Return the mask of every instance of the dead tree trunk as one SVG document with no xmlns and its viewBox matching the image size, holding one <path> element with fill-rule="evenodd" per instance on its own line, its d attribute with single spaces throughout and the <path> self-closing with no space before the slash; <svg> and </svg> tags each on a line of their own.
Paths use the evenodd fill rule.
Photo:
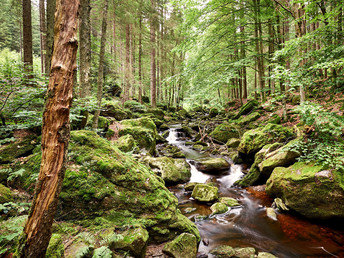
<svg viewBox="0 0 344 258">
<path fill-rule="evenodd" d="M 57 7 L 55 33 L 54 42 L 55 42 L 49 83 L 46 106 L 43 116 L 42 143 L 42 158 L 40 171 L 29 216 L 20 239 L 17 251 L 17 256 L 28 258 L 44 257 L 51 235 L 51 228 L 56 210 L 66 167 L 67 154 L 70 132 L 69 113 L 72 101 L 73 83 L 73 78 L 76 68 L 77 42 L 76 38 L 77 32 L 78 12 L 79 0 L 57 0 Z"/>
</svg>

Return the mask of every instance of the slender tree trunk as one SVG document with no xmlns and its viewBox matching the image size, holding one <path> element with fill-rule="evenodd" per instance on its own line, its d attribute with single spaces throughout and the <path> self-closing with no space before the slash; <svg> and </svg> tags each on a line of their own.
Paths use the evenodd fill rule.
<svg viewBox="0 0 344 258">
<path fill-rule="evenodd" d="M 127 101 L 129 99 L 130 83 L 130 24 L 127 24 L 126 27 L 126 44 L 125 59 L 125 63 L 124 67 L 125 71 L 124 89 L 123 102 Z"/>
<path fill-rule="evenodd" d="M 142 105 L 142 86 L 143 88 L 142 81 L 142 51 L 143 53 L 142 46 L 142 11 L 140 8 L 139 21 L 139 54 L 138 58 L 139 78 L 139 101 Z M 141 4 L 140 7 L 142 5 L 142 1 L 141 0 Z"/>
<path fill-rule="evenodd" d="M 99 58 L 98 77 L 97 86 L 98 84 L 97 91 L 97 110 L 95 111 L 93 123 L 92 127 L 94 130 L 98 128 L 98 121 L 100 113 L 102 101 L 103 93 L 104 68 L 105 48 L 106 38 L 107 22 L 108 2 L 110 0 L 104 0 L 103 15 L 102 19 L 101 38 L 101 42 Z"/>
<path fill-rule="evenodd" d="M 20 257 L 30 258 L 45 257 L 46 250 L 48 246 L 51 235 L 51 228 L 56 210 L 66 167 L 67 155 L 70 132 L 69 113 L 72 101 L 73 83 L 73 78 L 76 67 L 77 44 L 76 37 L 76 31 L 78 19 L 78 12 L 79 0 L 57 0 L 57 11 L 56 16 L 57 26 L 55 28 L 55 43 L 52 64 L 52 68 L 48 88 L 47 100 L 43 118 L 42 141 L 42 158 L 40 171 L 28 219 L 25 225 L 23 233 L 20 238 L 18 248 L 16 254 Z"/>
<path fill-rule="evenodd" d="M 46 33 L 47 31 L 46 40 L 46 56 L 45 71 L 48 76 L 50 74 L 51 62 L 53 52 L 54 42 L 54 21 L 56 6 L 56 0 L 47 0 L 46 20 L 47 26 Z"/>
<path fill-rule="evenodd" d="M 113 0 L 113 9 L 114 7 L 113 14 L 113 52 L 114 68 L 114 74 L 116 74 L 117 68 L 117 55 L 116 38 L 117 40 L 116 33 L 116 0 Z"/>
<path fill-rule="evenodd" d="M 45 0 L 39 0 L 39 4 L 40 22 L 40 35 L 41 53 L 41 71 L 43 75 L 45 72 L 45 65 L 46 47 L 46 29 L 45 10 Z"/>
<path fill-rule="evenodd" d="M 246 66 L 243 66 L 242 69 L 241 73 L 242 75 L 242 81 L 243 95 L 243 99 L 247 99 L 248 92 L 247 91 L 247 71 Z M 241 46 L 240 53 L 241 51 L 241 58 L 244 59 L 246 58 L 246 53 L 244 41 L 242 40 L 240 44 Z M 245 30 L 244 26 L 240 26 L 240 30 L 242 34 L 242 39 L 244 39 L 244 30 Z"/>
<path fill-rule="evenodd" d="M 79 51 L 80 81 L 80 91 L 79 95 L 82 99 L 90 95 L 91 87 L 90 81 L 91 63 L 91 26 L 90 15 L 91 11 L 90 0 L 80 0 L 80 15 L 79 34 L 79 38 L 80 46 Z"/>
<path fill-rule="evenodd" d="M 131 94 L 132 98 L 135 98 L 136 90 L 136 81 L 135 77 L 136 71 L 136 56 L 135 58 L 136 49 L 135 34 L 133 30 L 133 25 L 131 25 L 131 65 L 132 71 L 131 69 L 132 81 L 132 87 Z"/>
<path fill-rule="evenodd" d="M 152 12 L 150 24 L 150 32 L 151 52 L 151 80 L 150 84 L 151 98 L 151 105 L 152 107 L 156 107 L 156 60 L 156 55 L 155 36 L 155 0 L 151 0 L 151 4 Z"/>
<path fill-rule="evenodd" d="M 33 78 L 32 74 L 33 70 L 33 63 L 32 42 L 32 28 L 31 7 L 31 0 L 23 0 L 22 2 L 23 26 L 23 40 L 24 44 L 23 44 L 24 66 L 25 70 L 28 79 Z"/>
</svg>

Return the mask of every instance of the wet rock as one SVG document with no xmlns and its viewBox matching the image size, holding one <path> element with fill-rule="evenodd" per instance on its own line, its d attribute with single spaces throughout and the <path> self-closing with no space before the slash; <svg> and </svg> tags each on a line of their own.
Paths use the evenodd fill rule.
<svg viewBox="0 0 344 258">
<path fill-rule="evenodd" d="M 228 208 L 226 204 L 220 202 L 216 202 L 218 203 L 213 204 L 210 208 L 212 212 L 212 215 L 225 213 L 226 212 L 228 211 Z"/>
<path fill-rule="evenodd" d="M 1 204 L 13 201 L 13 198 L 11 190 L 5 186 L 1 184 L 0 185 L 0 204 Z"/>
<path fill-rule="evenodd" d="M 266 208 L 266 213 L 267 217 L 268 217 L 273 220 L 277 221 L 277 216 L 273 208 Z"/>
<path fill-rule="evenodd" d="M 185 257 L 192 258 L 196 257 L 197 251 L 197 243 L 196 238 L 193 234 L 183 233 L 177 237 L 172 241 L 165 244 L 163 251 L 165 253 L 172 257 L 177 258 Z"/>
<path fill-rule="evenodd" d="M 239 118 L 243 115 L 247 115 L 249 113 L 257 107 L 258 107 L 259 104 L 257 100 L 251 100 L 249 101 L 240 108 L 239 112 L 235 115 L 234 119 L 238 119 Z"/>
<path fill-rule="evenodd" d="M 254 258 L 255 256 L 255 252 L 256 254 L 255 248 L 250 247 L 247 247 L 243 248 L 237 248 L 233 249 L 235 250 L 235 257 L 242 258 Z"/>
<path fill-rule="evenodd" d="M 225 123 L 218 125 L 209 135 L 215 140 L 224 144 L 228 142 L 231 138 L 237 138 L 239 137 L 239 133 L 238 129 L 234 124 Z"/>
<path fill-rule="evenodd" d="M 203 172 L 212 173 L 218 173 L 224 170 L 226 170 L 230 168 L 230 164 L 224 159 L 222 158 L 208 158 L 204 159 L 201 159 L 196 161 L 196 168 L 201 171 Z"/>
<path fill-rule="evenodd" d="M 219 202 L 224 204 L 229 207 L 231 207 L 240 206 L 239 202 L 235 199 L 230 197 L 221 197 L 220 199 L 219 197 Z"/>
<path fill-rule="evenodd" d="M 185 154 L 176 146 L 172 145 L 167 145 L 166 147 L 161 150 L 162 154 L 165 156 L 175 158 L 185 158 Z"/>
<path fill-rule="evenodd" d="M 276 208 L 280 210 L 281 211 L 288 211 L 289 209 L 282 200 L 282 199 L 279 198 L 275 198 L 273 203 L 272 206 L 274 208 Z"/>
<path fill-rule="evenodd" d="M 194 188 L 191 196 L 195 199 L 202 202 L 212 202 L 218 199 L 218 188 L 216 187 L 205 184 L 197 184 Z"/>
<path fill-rule="evenodd" d="M 257 258 L 277 258 L 277 257 L 270 253 L 264 252 L 259 252 L 257 256 Z"/>
<path fill-rule="evenodd" d="M 233 139 L 228 140 L 226 144 L 227 147 L 230 148 L 236 148 L 238 147 L 240 143 L 240 139 L 236 138 L 231 138 Z"/>
<path fill-rule="evenodd" d="M 193 191 L 194 187 L 198 184 L 200 183 L 193 182 L 189 182 L 191 183 L 186 184 L 184 188 L 186 191 Z"/>
<path fill-rule="evenodd" d="M 191 213 L 197 209 L 195 208 L 194 208 L 188 207 L 190 208 L 185 208 L 184 211 L 185 214 Z"/>
<path fill-rule="evenodd" d="M 141 227 L 139 227 L 134 229 L 130 229 L 119 235 L 116 235 L 116 237 L 110 238 L 110 242 L 108 243 L 110 250 L 115 251 L 119 250 L 128 251 L 134 256 L 137 257 L 144 257 L 145 251 L 146 251 L 147 243 L 149 236 L 147 230 Z"/>
<path fill-rule="evenodd" d="M 299 213 L 308 218 L 319 219 L 344 218 L 344 194 L 343 175 L 340 171 L 334 170 L 326 170 L 321 166 L 310 163 L 297 162 L 289 168 L 276 167 L 267 182 L 266 192 L 271 196 L 281 198 L 286 205 L 291 209 Z"/>
<path fill-rule="evenodd" d="M 121 151 L 126 152 L 130 152 L 134 150 L 136 148 L 137 144 L 133 136 L 128 134 L 121 137 L 115 142 L 115 144 Z"/>
<path fill-rule="evenodd" d="M 187 163 L 184 159 L 176 160 L 173 159 L 168 157 L 159 157 L 155 158 L 146 156 L 143 161 L 148 164 L 151 168 L 156 170 L 158 175 L 168 184 L 174 184 L 186 182 L 190 179 L 191 175 L 190 169 L 188 164 Z"/>
<path fill-rule="evenodd" d="M 234 257 L 236 253 L 235 252 L 234 248 L 233 248 L 230 246 L 223 245 L 215 248 L 209 252 L 217 258 L 227 258 Z"/>
</svg>

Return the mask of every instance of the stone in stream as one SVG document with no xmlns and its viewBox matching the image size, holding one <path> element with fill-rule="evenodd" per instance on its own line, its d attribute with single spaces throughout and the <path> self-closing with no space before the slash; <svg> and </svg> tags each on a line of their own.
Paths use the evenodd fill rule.
<svg viewBox="0 0 344 258">
<path fill-rule="evenodd" d="M 212 186 L 205 184 L 196 184 L 196 185 L 194 188 L 191 196 L 195 199 L 202 202 L 212 202 L 218 199 L 218 188 L 214 186 Z"/>
<path fill-rule="evenodd" d="M 207 159 L 203 159 L 197 160 L 195 165 L 198 170 L 203 172 L 214 173 L 218 173 L 224 170 L 226 170 L 230 168 L 230 165 L 225 159 L 221 158 L 205 158 Z"/>
<path fill-rule="evenodd" d="M 299 213 L 308 218 L 317 219 L 323 219 L 344 218 L 344 178 L 343 173 L 337 170 L 326 170 L 321 166 L 311 163 L 298 162 L 288 168 L 276 167 L 267 182 L 266 192 L 271 196 L 281 198 L 286 205 L 291 209 Z"/>
<path fill-rule="evenodd" d="M 224 245 L 223 246 L 219 246 L 215 248 L 210 251 L 210 254 L 214 255 L 217 258 L 225 258 L 234 257 L 235 253 L 235 251 L 233 247 Z"/>
<path fill-rule="evenodd" d="M 210 133 L 210 136 L 215 140 L 224 144 L 228 142 L 231 138 L 238 138 L 239 136 L 239 131 L 236 125 L 225 122 L 217 126 L 214 130 L 214 131 Z"/>
<path fill-rule="evenodd" d="M 200 184 L 196 182 L 189 182 L 191 183 L 187 183 L 184 188 L 186 191 L 193 191 L 193 190 L 197 184 Z"/>
<path fill-rule="evenodd" d="M 121 137 L 116 141 L 114 143 L 121 151 L 126 152 L 130 152 L 134 150 L 136 148 L 137 144 L 133 136 L 129 134 Z"/>
<path fill-rule="evenodd" d="M 270 253 L 264 252 L 259 252 L 257 258 L 277 258 L 277 257 Z"/>
<path fill-rule="evenodd" d="M 229 207 L 231 207 L 240 206 L 239 202 L 235 199 L 230 197 L 221 197 L 220 199 L 219 197 L 219 202 L 224 204 Z"/>
<path fill-rule="evenodd" d="M 235 252 L 235 257 L 242 258 L 251 258 L 255 257 L 255 252 L 256 254 L 255 248 L 251 247 L 245 247 L 243 248 L 234 248 Z"/>
<path fill-rule="evenodd" d="M 226 204 L 220 202 L 216 202 L 218 203 L 213 204 L 210 208 L 212 212 L 212 215 L 218 214 L 222 214 L 227 212 L 228 210 L 228 208 Z"/>
<path fill-rule="evenodd" d="M 266 208 L 266 213 L 267 217 L 268 217 L 273 220 L 277 221 L 277 216 L 275 210 L 272 208 Z"/>
<path fill-rule="evenodd" d="M 172 257 L 177 258 L 192 258 L 196 257 L 197 251 L 197 243 L 196 238 L 194 235 L 187 233 L 183 233 L 170 242 L 166 243 L 164 247 L 163 252 Z"/>
</svg>

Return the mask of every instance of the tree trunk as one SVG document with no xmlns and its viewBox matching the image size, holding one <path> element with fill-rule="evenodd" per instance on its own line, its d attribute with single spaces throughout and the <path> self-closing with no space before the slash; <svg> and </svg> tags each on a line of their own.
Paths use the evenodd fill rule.
<svg viewBox="0 0 344 258">
<path fill-rule="evenodd" d="M 241 74 L 242 72 L 242 81 L 243 95 L 243 99 L 247 99 L 247 94 L 248 96 L 247 89 L 247 75 L 246 66 L 243 66 L 242 69 Z M 240 49 L 241 54 L 241 58 L 244 59 L 246 58 L 246 52 L 244 42 L 245 41 L 241 41 L 240 46 L 241 44 L 241 51 Z M 242 34 L 242 39 L 244 39 L 244 26 L 240 26 L 240 30 Z"/>
<path fill-rule="evenodd" d="M 151 52 L 151 80 L 150 84 L 151 98 L 151 105 L 152 107 L 156 107 L 156 63 L 155 38 L 155 0 L 151 0 L 151 4 L 152 12 L 150 24 L 150 32 Z"/>
<path fill-rule="evenodd" d="M 125 63 L 125 67 L 124 65 L 125 71 L 124 90 L 123 101 L 123 103 L 129 99 L 130 81 L 130 24 L 127 24 L 126 27 L 126 46 Z"/>
<path fill-rule="evenodd" d="M 136 71 L 136 56 L 135 58 L 136 49 L 135 34 L 133 29 L 133 25 L 131 23 L 131 71 L 132 79 L 131 96 L 133 98 L 135 98 L 136 90 L 136 81 L 135 77 Z"/>
<path fill-rule="evenodd" d="M 98 76 L 97 85 L 97 110 L 95 111 L 93 123 L 92 127 L 94 130 L 98 128 L 98 120 L 100 113 L 102 101 L 103 93 L 104 70 L 104 68 L 105 48 L 106 38 L 107 22 L 108 2 L 110 0 L 104 0 L 104 2 L 101 33 L 101 42 L 99 58 Z"/>
<path fill-rule="evenodd" d="M 139 54 L 138 58 L 139 80 L 139 94 L 138 99 L 139 97 L 139 101 L 142 105 L 142 86 L 143 88 L 142 81 L 142 52 L 143 54 L 142 47 L 142 11 L 140 8 L 139 21 Z M 142 6 L 142 0 L 141 1 L 141 5 L 139 6 Z"/>
<path fill-rule="evenodd" d="M 80 44 L 79 51 L 79 58 L 80 74 L 79 72 L 80 80 L 80 91 L 79 95 L 82 99 L 90 95 L 91 87 L 90 81 L 91 63 L 91 28 L 90 15 L 91 9 L 90 4 L 90 0 L 80 0 L 80 13 L 79 36 L 79 40 Z"/>
<path fill-rule="evenodd" d="M 40 35 L 41 53 L 41 71 L 43 75 L 45 72 L 45 65 L 46 47 L 46 31 L 45 4 L 45 0 L 39 0 L 39 5 L 40 23 Z"/>
<path fill-rule="evenodd" d="M 46 20 L 47 26 L 46 33 L 47 31 L 46 40 L 46 56 L 45 71 L 48 76 L 50 74 L 51 62 L 53 52 L 54 42 L 54 20 L 56 8 L 56 0 L 47 0 Z"/>
<path fill-rule="evenodd" d="M 56 15 L 57 25 L 55 28 L 55 43 L 52 64 L 52 68 L 48 88 L 46 107 L 43 116 L 42 143 L 42 158 L 40 171 L 29 216 L 20 239 L 16 254 L 20 257 L 31 258 L 44 257 L 51 235 L 51 228 L 56 210 L 66 167 L 67 155 L 70 132 L 69 113 L 72 101 L 73 82 L 73 78 L 76 67 L 77 43 L 76 36 L 77 32 L 78 12 L 79 0 L 57 0 L 57 10 Z"/>
<path fill-rule="evenodd" d="M 33 78 L 32 76 L 33 68 L 33 63 L 32 42 L 32 28 L 31 7 L 31 0 L 23 0 L 22 4 L 23 24 L 23 47 L 24 65 L 25 71 L 28 79 Z"/>
</svg>

